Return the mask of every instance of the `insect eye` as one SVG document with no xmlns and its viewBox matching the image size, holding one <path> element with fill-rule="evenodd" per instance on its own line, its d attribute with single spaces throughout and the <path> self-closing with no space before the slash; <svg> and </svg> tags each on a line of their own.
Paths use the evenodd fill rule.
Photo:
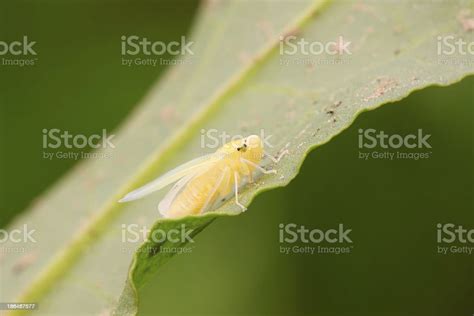
<svg viewBox="0 0 474 316">
<path fill-rule="evenodd" d="M 241 151 L 246 152 L 247 146 L 246 144 L 243 144 L 243 146 L 237 148 L 237 151 Z"/>
</svg>

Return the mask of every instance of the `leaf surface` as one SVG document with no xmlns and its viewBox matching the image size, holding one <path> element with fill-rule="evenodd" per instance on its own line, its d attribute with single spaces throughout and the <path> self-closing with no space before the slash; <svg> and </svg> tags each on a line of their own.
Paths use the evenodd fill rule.
<svg viewBox="0 0 474 316">
<path fill-rule="evenodd" d="M 439 36 L 449 36 L 469 42 L 474 41 L 473 34 L 465 20 L 473 18 L 467 11 L 473 7 L 471 1 L 417 2 L 368 1 L 364 2 L 336 1 L 327 4 L 323 1 L 229 1 L 225 2 L 209 2 L 202 7 L 192 38 L 194 55 L 186 56 L 154 87 L 121 128 L 115 141 L 116 148 L 106 150 L 111 159 L 85 161 L 58 183 L 29 210 L 14 223 L 11 229 L 27 224 L 37 230 L 37 242 L 26 245 L 26 253 L 10 254 L 4 257 L 1 264 L 2 283 L 10 285 L 1 292 L 1 301 L 41 302 L 38 314 L 68 314 L 72 309 L 87 314 L 110 313 L 120 297 L 115 313 L 119 315 L 134 315 L 138 308 L 138 289 L 145 284 L 147 279 L 173 255 L 161 249 L 185 247 L 185 243 L 124 242 L 124 225 L 136 224 L 147 226 L 154 222 L 151 233 L 159 229 L 166 231 L 184 226 L 193 230 L 193 237 L 218 217 L 239 214 L 239 208 L 230 200 L 212 214 L 175 220 L 158 220 L 157 204 L 166 192 L 158 192 L 144 199 L 125 204 L 116 203 L 125 194 L 169 169 L 196 157 L 214 151 L 201 131 L 217 131 L 232 135 L 264 134 L 269 137 L 267 151 L 276 154 L 285 147 L 290 153 L 276 166 L 279 174 L 265 176 L 243 190 L 240 201 L 247 206 L 259 192 L 286 184 L 295 177 L 308 151 L 327 142 L 348 127 L 359 113 L 402 98 L 414 91 L 432 85 L 449 85 L 474 72 L 472 55 L 455 52 L 449 55 L 438 54 Z M 291 54 L 292 45 L 281 46 L 280 37 L 294 36 L 309 43 L 339 43 L 318 54 L 305 54 L 302 48 Z M 14 272 L 18 263 L 29 259 L 28 268 L 19 274 Z M 342 49 L 348 41 L 350 54 L 332 54 Z M 131 256 L 132 260 L 124 290 L 120 296 Z"/>
</svg>

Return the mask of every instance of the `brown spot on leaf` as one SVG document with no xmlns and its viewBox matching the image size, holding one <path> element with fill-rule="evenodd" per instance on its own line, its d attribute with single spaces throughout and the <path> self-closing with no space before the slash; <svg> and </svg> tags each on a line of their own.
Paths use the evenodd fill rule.
<svg viewBox="0 0 474 316">
<path fill-rule="evenodd" d="M 12 268 L 12 272 L 15 274 L 19 274 L 21 273 L 33 264 L 37 259 L 37 254 L 33 252 L 31 252 L 24 255 L 14 264 Z"/>
<path fill-rule="evenodd" d="M 331 115 L 331 116 L 335 114 L 335 109 L 339 107 L 342 103 L 342 101 L 341 100 L 333 102 L 330 106 L 329 106 L 325 109 L 326 113 L 326 114 Z"/>
<path fill-rule="evenodd" d="M 398 82 L 392 79 L 388 78 L 377 78 L 376 81 L 377 84 L 375 89 L 374 92 L 364 99 L 364 101 L 366 101 L 377 98 L 381 96 L 394 89 L 398 84 Z"/>
<path fill-rule="evenodd" d="M 165 123 L 174 120 L 176 117 L 176 110 L 171 106 L 166 106 L 162 108 L 161 108 L 159 112 L 159 116 L 161 121 Z"/>
<path fill-rule="evenodd" d="M 245 65 L 249 64 L 252 60 L 252 56 L 247 52 L 246 51 L 242 51 L 238 54 L 238 58 L 241 64 Z"/>
<path fill-rule="evenodd" d="M 264 35 L 266 40 L 269 40 L 273 38 L 275 33 L 274 28 L 271 22 L 267 20 L 262 20 L 257 23 L 257 28 L 259 28 L 262 32 Z"/>
<path fill-rule="evenodd" d="M 301 32 L 302 31 L 298 28 L 294 28 L 287 32 L 282 35 L 281 38 L 282 40 L 286 40 L 287 38 L 292 36 L 296 37 L 300 36 Z"/>
<path fill-rule="evenodd" d="M 470 9 L 463 9 L 458 13 L 457 18 L 462 27 L 464 31 L 470 32 L 470 31 L 474 30 L 474 18 Z"/>
</svg>

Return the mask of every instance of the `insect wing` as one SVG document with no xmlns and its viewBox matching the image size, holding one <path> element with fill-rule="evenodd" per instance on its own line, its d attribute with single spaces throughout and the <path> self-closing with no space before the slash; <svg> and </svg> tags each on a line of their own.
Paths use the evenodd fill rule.
<svg viewBox="0 0 474 316">
<path fill-rule="evenodd" d="M 201 175 L 208 170 L 210 166 L 206 168 L 203 168 L 197 172 L 188 175 L 180 179 L 165 196 L 160 202 L 158 206 L 159 211 L 164 217 L 168 217 L 168 212 L 171 205 L 176 197 L 185 187 L 190 181 L 196 177 Z"/>
<path fill-rule="evenodd" d="M 126 202 L 136 200 L 141 198 L 151 193 L 161 189 L 166 186 L 184 177 L 198 173 L 202 170 L 206 169 L 216 162 L 222 158 L 222 156 L 214 153 L 200 157 L 199 157 L 181 165 L 159 177 L 151 182 L 125 195 L 119 202 Z"/>
<path fill-rule="evenodd" d="M 206 173 L 210 168 L 206 168 L 195 175 L 191 175 L 184 178 L 177 182 L 173 188 L 169 191 L 165 197 L 160 203 L 158 207 L 161 214 L 165 217 L 171 218 L 190 214 L 196 211 L 191 209 L 183 213 L 175 214 L 171 208 L 175 199 L 183 189 L 185 189 L 187 184 L 194 179 Z M 229 184 L 231 172 L 229 168 L 225 168 L 224 170 L 215 181 L 205 200 L 204 204 L 199 211 L 199 213 L 203 213 L 214 208 L 219 200 L 223 197 L 223 193 L 226 192 L 226 188 Z"/>
</svg>

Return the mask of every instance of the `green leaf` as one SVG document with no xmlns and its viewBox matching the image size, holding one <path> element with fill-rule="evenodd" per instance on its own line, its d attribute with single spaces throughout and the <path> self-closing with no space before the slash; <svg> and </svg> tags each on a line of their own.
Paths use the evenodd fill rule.
<svg viewBox="0 0 474 316">
<path fill-rule="evenodd" d="M 153 274 L 165 263 L 176 254 L 175 250 L 186 250 L 185 246 L 188 242 L 184 239 L 180 239 L 174 242 L 166 238 L 163 242 L 157 242 L 156 239 L 151 238 L 141 245 L 137 250 L 134 256 L 131 268 L 122 294 L 114 314 L 121 315 L 135 315 L 138 311 L 138 303 L 137 290 L 136 286 L 145 284 L 149 276 Z M 167 233 L 180 227 L 185 227 L 186 230 L 191 232 L 189 235 L 190 238 L 194 237 L 217 218 L 220 217 L 232 215 L 228 213 L 218 213 L 210 212 L 201 216 L 191 216 L 181 219 L 163 219 L 159 221 L 151 228 L 151 233 L 159 230 Z"/>
<path fill-rule="evenodd" d="M 450 55 L 438 55 L 438 36 L 453 36 L 469 43 L 474 40 L 466 19 L 472 19 L 467 10 L 473 8 L 470 1 L 421 2 L 358 2 L 340 1 L 327 4 L 323 1 L 229 1 L 225 2 L 209 2 L 201 8 L 198 21 L 192 37 L 194 55 L 184 57 L 185 62 L 173 68 L 150 92 L 117 134 L 115 141 L 116 148 L 103 150 L 111 159 L 85 161 L 55 186 L 11 226 L 11 230 L 26 224 L 37 231 L 37 242 L 26 245 L 26 253 L 10 254 L 3 259 L 1 268 L 2 282 L 9 285 L 1 294 L 1 301 L 40 302 L 39 314 L 67 314 L 72 309 L 88 313 L 111 312 L 121 292 L 127 273 L 129 258 L 133 254 L 127 280 L 116 310 L 117 315 L 135 315 L 138 307 L 138 288 L 173 255 L 160 251 L 165 248 L 184 247 L 182 243 L 175 244 L 168 241 L 162 244 L 147 241 L 137 249 L 138 244 L 122 242 L 124 224 L 154 224 L 151 233 L 159 229 L 166 231 L 185 225 L 196 234 L 217 217 L 239 214 L 239 208 L 230 200 L 212 214 L 175 220 L 158 220 L 157 203 L 166 192 L 158 192 L 145 199 L 125 204 L 116 203 L 124 194 L 154 178 L 161 173 L 190 159 L 213 150 L 201 148 L 201 129 L 224 131 L 229 135 L 259 134 L 260 130 L 271 136 L 269 151 L 275 154 L 285 147 L 291 153 L 277 165 L 278 174 L 261 177 L 254 186 L 246 186 L 240 197 L 243 204 L 249 205 L 255 195 L 269 189 L 287 184 L 297 173 L 305 157 L 310 150 L 325 143 L 348 127 L 360 112 L 403 98 L 413 91 L 432 85 L 449 85 L 474 72 L 472 56 L 456 51 Z M 350 42 L 351 54 L 333 55 L 326 53 L 318 55 L 305 55 L 300 51 L 293 55 L 280 55 L 280 36 L 294 35 L 309 42 L 327 43 L 341 38 Z M 30 266 L 20 274 L 12 272 L 22 259 Z"/>
</svg>

